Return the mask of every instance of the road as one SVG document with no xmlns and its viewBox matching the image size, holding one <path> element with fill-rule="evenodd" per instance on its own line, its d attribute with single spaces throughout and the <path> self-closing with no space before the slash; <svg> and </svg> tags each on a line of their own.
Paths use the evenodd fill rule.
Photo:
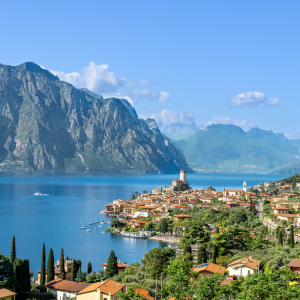
<svg viewBox="0 0 300 300">
<path fill-rule="evenodd" d="M 262 214 L 263 209 L 261 201 L 259 201 L 259 204 L 255 206 L 257 212 L 259 216 L 259 218 L 265 226 L 268 226 L 272 228 L 273 229 L 275 229 L 279 226 L 276 223 L 269 221 L 264 220 Z M 299 237 L 295 235 L 294 236 L 294 240 L 300 242 L 300 237 Z M 289 234 L 289 231 L 286 230 L 286 233 Z"/>
</svg>

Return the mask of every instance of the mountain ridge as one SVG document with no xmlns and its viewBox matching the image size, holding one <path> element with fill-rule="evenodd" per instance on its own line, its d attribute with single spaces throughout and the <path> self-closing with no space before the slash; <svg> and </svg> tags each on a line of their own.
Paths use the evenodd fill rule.
<svg viewBox="0 0 300 300">
<path fill-rule="evenodd" d="M 57 76 L 35 64 L 30 62 L 14 67 L 0 64 L 0 159 L 3 169 L 13 164 L 15 170 L 32 171 L 51 171 L 129 173 L 141 172 L 146 173 L 175 173 L 182 169 L 186 169 L 191 172 L 182 153 L 176 149 L 170 140 L 159 131 L 150 129 L 146 122 L 153 123 L 153 120 L 145 121 L 137 118 L 135 110 L 127 100 L 115 98 L 102 99 L 103 97 L 85 89 L 77 89 L 70 84 L 60 80 Z"/>
</svg>

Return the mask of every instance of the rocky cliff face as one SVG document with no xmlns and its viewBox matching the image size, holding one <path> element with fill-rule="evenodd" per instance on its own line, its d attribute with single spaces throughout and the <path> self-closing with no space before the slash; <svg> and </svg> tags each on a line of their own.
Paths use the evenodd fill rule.
<svg viewBox="0 0 300 300">
<path fill-rule="evenodd" d="M 80 90 L 65 82 L 59 80 L 59 78 L 46 70 L 33 63 L 25 63 L 16 67 L 0 65 L 0 160 L 3 169 L 10 167 L 18 170 L 112 172 L 130 173 L 139 172 L 154 173 L 159 172 L 172 173 L 184 169 L 190 170 L 182 153 L 174 147 L 170 140 L 161 134 L 154 120 L 139 120 L 134 109 L 126 100 L 113 98 L 106 99 L 85 89 Z"/>
</svg>

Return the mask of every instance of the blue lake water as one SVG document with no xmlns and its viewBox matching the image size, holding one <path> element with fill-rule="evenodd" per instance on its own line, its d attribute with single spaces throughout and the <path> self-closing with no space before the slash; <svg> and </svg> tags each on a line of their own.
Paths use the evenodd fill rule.
<svg viewBox="0 0 300 300">
<path fill-rule="evenodd" d="M 97 175 L 57 175 L 31 174 L 27 175 L 15 174 L 0 174 L 0 214 L 1 218 L 0 241 L 0 253 L 10 256 L 12 235 L 16 235 L 16 251 L 19 258 L 29 258 L 31 271 L 35 271 L 40 269 L 42 245 L 45 241 L 47 257 L 51 246 L 54 251 L 55 260 L 59 259 L 61 246 L 66 256 L 82 260 L 82 269 L 86 272 L 87 264 L 90 260 L 95 271 L 103 270 L 102 263 L 107 262 L 110 251 L 114 250 L 119 261 L 130 263 L 140 261 L 143 257 L 143 253 L 155 247 L 166 247 L 166 243 L 150 240 L 133 240 L 105 232 L 108 224 L 97 230 L 93 229 L 96 225 L 88 226 L 89 222 L 104 220 L 109 222 L 110 218 L 98 214 L 98 210 L 104 210 L 105 204 L 110 203 L 115 199 L 127 199 L 131 198 L 131 192 L 149 190 L 171 184 L 172 179 L 179 179 L 179 175 Z M 226 188 L 242 188 L 243 181 L 247 180 L 248 188 L 259 183 L 287 177 L 287 175 L 207 173 L 188 174 L 188 181 L 192 188 L 204 188 L 212 185 L 217 191 Z M 81 220 L 91 231 L 80 230 Z M 33 196 L 37 191 L 48 196 Z"/>
</svg>

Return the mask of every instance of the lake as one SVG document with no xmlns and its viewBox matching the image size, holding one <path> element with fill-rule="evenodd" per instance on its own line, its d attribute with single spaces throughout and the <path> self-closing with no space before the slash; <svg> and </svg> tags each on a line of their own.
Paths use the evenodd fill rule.
<svg viewBox="0 0 300 300">
<path fill-rule="evenodd" d="M 109 221 L 110 218 L 100 215 L 97 211 L 105 209 L 105 204 L 110 203 L 115 199 L 129 199 L 132 192 L 147 190 L 171 184 L 173 179 L 179 179 L 179 174 L 125 175 L 81 175 L 65 174 L 61 175 L 37 174 L 9 174 L 1 173 L 0 178 L 0 210 L 2 227 L 0 233 L 0 253 L 10 256 L 12 236 L 16 235 L 16 247 L 17 257 L 23 259 L 27 257 L 30 261 L 30 269 L 35 272 L 40 269 L 42 249 L 43 242 L 45 242 L 47 259 L 50 247 L 53 248 L 55 260 L 59 259 L 61 247 L 65 248 L 63 253 L 70 258 L 80 259 L 82 263 L 82 270 L 86 272 L 88 261 L 92 263 L 94 271 L 104 270 L 101 264 L 107 262 L 110 251 L 114 250 L 119 261 L 130 263 L 139 262 L 143 257 L 143 253 L 155 247 L 166 247 L 166 243 L 150 240 L 136 240 L 123 238 L 119 235 L 112 234 L 105 232 L 108 224 L 97 230 L 93 229 L 95 225 L 90 227 L 87 223 L 103 220 Z M 288 177 L 288 175 L 258 174 L 197 173 L 186 175 L 192 188 L 205 188 L 212 186 L 218 190 L 225 188 L 241 188 L 245 179 L 249 187 L 262 182 Z M 80 230 L 81 223 L 92 229 L 89 233 L 84 230 Z M 37 191 L 48 195 L 40 196 L 34 195 Z"/>
</svg>

